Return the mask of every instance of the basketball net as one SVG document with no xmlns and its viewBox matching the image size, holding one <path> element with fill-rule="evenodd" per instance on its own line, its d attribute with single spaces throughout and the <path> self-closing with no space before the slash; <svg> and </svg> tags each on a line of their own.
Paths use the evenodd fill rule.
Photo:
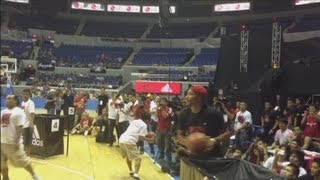
<svg viewBox="0 0 320 180">
<path fill-rule="evenodd" d="M 1 80 L 3 83 L 6 77 L 7 82 L 6 83 L 6 96 L 8 95 L 13 94 L 13 90 L 11 82 L 11 73 L 7 72 L 7 69 L 2 67 L 1 68 Z"/>
<path fill-rule="evenodd" d="M 4 81 L 5 77 L 7 80 L 7 84 L 11 84 L 11 73 L 7 72 L 7 69 L 6 69 L 2 67 L 1 68 L 1 81 Z"/>
</svg>

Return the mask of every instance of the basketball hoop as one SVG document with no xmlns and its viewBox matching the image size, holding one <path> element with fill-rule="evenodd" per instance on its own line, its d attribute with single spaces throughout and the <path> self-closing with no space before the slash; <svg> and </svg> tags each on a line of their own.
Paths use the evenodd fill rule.
<svg viewBox="0 0 320 180">
<path fill-rule="evenodd" d="M 11 58 L 7 56 L 1 56 L 1 82 L 5 81 L 5 79 L 7 80 L 6 84 L 7 83 L 11 84 L 11 74 L 13 73 L 17 73 L 17 59 L 15 58 Z"/>
<path fill-rule="evenodd" d="M 1 85 L 4 80 L 5 82 L 5 80 L 7 76 L 7 72 L 8 66 L 5 64 L 1 64 L 0 75 Z"/>
</svg>

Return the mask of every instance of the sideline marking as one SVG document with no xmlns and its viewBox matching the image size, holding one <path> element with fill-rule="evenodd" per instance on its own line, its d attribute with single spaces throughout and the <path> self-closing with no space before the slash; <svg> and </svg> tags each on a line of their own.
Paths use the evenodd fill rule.
<svg viewBox="0 0 320 180">
<path fill-rule="evenodd" d="M 34 162 L 50 166 L 61 169 L 65 170 L 65 171 L 80 175 L 81 176 L 87 178 L 89 180 L 94 180 L 94 178 L 83 173 L 79 171 L 74 170 L 60 165 L 50 163 L 42 161 L 36 160 L 32 160 L 32 162 Z"/>
<path fill-rule="evenodd" d="M 158 163 L 157 161 L 156 163 L 156 160 L 150 157 L 148 153 L 144 152 L 144 156 L 145 155 L 158 167 L 159 167 L 160 170 L 161 168 L 161 167 Z M 167 176 L 171 178 L 171 180 L 175 180 L 169 173 L 165 173 Z"/>
</svg>

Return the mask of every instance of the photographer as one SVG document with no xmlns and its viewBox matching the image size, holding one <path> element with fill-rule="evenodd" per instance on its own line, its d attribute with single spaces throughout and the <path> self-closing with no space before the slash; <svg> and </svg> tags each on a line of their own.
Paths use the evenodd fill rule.
<svg viewBox="0 0 320 180">
<path fill-rule="evenodd" d="M 213 105 L 214 109 L 224 114 L 225 115 L 227 116 L 225 117 L 224 118 L 225 122 L 229 122 L 233 120 L 235 117 L 235 109 L 233 108 L 232 107 L 231 103 L 225 98 L 214 98 L 213 103 Z"/>
<path fill-rule="evenodd" d="M 101 115 L 102 114 L 102 110 L 107 107 L 107 104 L 109 100 L 109 98 L 104 88 L 103 87 L 100 91 L 100 93 L 98 97 L 98 102 L 97 111 L 98 115 Z"/>
</svg>

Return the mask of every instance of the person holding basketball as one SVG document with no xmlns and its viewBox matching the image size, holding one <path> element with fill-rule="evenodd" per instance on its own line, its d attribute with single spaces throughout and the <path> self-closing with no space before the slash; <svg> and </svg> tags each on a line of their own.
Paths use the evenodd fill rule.
<svg viewBox="0 0 320 180">
<path fill-rule="evenodd" d="M 213 157 L 223 157 L 223 152 L 221 152 L 220 144 L 230 139 L 230 131 L 225 129 L 223 116 L 221 113 L 214 110 L 206 105 L 207 94 L 207 90 L 202 86 L 198 85 L 194 85 L 187 91 L 186 100 L 189 105 L 188 107 L 182 110 L 178 122 L 178 131 L 177 136 L 175 139 L 176 144 L 180 144 L 179 145 L 178 151 L 184 152 L 184 154 L 190 155 L 194 155 L 192 152 L 188 151 L 188 144 L 187 139 L 188 135 L 193 133 L 198 132 L 205 134 L 208 138 L 208 142 L 206 146 L 200 154 L 197 154 L 197 156 L 206 157 L 204 158 Z"/>
<path fill-rule="evenodd" d="M 119 141 L 120 150 L 123 158 L 127 159 L 126 160 L 127 165 L 129 169 L 129 175 L 133 177 L 135 179 L 140 179 L 138 172 L 139 172 L 142 160 L 140 156 L 141 156 L 140 152 L 136 144 L 139 140 L 142 141 L 146 141 L 149 143 L 155 143 L 155 134 L 148 134 L 147 128 L 147 124 L 141 119 L 144 112 L 143 107 L 139 105 L 137 105 L 133 111 L 133 118 L 135 118 L 131 121 L 129 126 L 124 133 L 120 136 Z M 132 166 L 132 161 L 134 161 L 134 166 Z"/>
</svg>

